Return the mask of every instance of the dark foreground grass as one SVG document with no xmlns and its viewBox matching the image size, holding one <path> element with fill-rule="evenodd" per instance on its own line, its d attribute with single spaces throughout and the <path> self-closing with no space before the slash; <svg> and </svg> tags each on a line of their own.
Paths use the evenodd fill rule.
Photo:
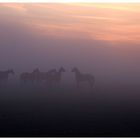
<svg viewBox="0 0 140 140">
<path fill-rule="evenodd" d="M 3 137 L 53 137 L 117 137 L 115 136 L 122 137 L 140 136 L 140 95 L 139 88 L 135 86 L 118 86 L 112 87 L 98 86 L 91 90 L 87 88 L 83 88 L 81 87 L 78 89 L 72 86 L 66 86 L 46 88 L 46 87 L 36 85 L 32 86 L 23 86 L 16 85 L 18 86 L 12 86 L 1 88 L 0 97 L 0 136 Z"/>
</svg>

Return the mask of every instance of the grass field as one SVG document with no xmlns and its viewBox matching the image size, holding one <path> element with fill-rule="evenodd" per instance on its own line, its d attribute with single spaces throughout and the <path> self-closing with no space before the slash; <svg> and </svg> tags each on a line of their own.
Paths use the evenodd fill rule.
<svg viewBox="0 0 140 140">
<path fill-rule="evenodd" d="M 1 87 L 0 96 L 0 136 L 3 137 L 13 136 L 38 137 L 69 137 L 67 136 L 76 137 L 81 137 L 86 136 L 86 137 L 123 136 L 140 136 L 140 109 L 139 94 L 140 89 L 136 86 L 121 85 L 113 86 L 96 86 L 92 90 L 85 87 L 76 88 L 75 86 L 65 86 L 46 88 L 45 86 L 37 85 L 15 85 L 13 86 Z"/>
</svg>

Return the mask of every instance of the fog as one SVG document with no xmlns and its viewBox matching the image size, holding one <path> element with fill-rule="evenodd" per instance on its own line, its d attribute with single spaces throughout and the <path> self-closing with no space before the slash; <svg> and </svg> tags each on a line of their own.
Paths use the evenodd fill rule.
<svg viewBox="0 0 140 140">
<path fill-rule="evenodd" d="M 98 38 L 95 36 L 102 33 L 95 31 L 96 35 L 91 37 L 88 33 L 81 31 L 75 32 L 79 24 L 74 29 L 66 31 L 67 25 L 63 28 L 54 26 L 50 31 L 47 23 L 47 19 L 43 20 L 45 24 L 41 30 L 35 29 L 39 26 L 32 27 L 34 21 L 38 22 L 38 18 L 43 19 L 41 15 L 45 13 L 46 7 L 44 7 L 44 13 L 40 9 L 37 17 L 33 14 L 27 16 L 24 12 L 26 11 L 26 7 L 21 7 L 17 5 L 13 5 L 16 11 L 3 8 L 0 14 L 0 71 L 5 71 L 9 69 L 13 69 L 15 75 L 9 75 L 8 83 L 0 83 L 0 104 L 1 110 L 0 121 L 2 125 L 0 127 L 0 136 L 139 136 L 140 110 L 139 98 L 140 88 L 140 49 L 139 42 L 132 41 L 130 37 L 127 41 L 117 40 L 119 41 L 106 40 Z M 29 78 L 29 84 L 21 84 L 20 77 L 21 73 L 26 72 L 30 73 L 37 68 L 42 72 L 47 72 L 48 70 L 56 68 L 58 72 L 61 66 L 66 70 L 62 75 L 62 79 L 60 85 L 53 85 L 49 86 L 44 82 L 32 83 Z M 81 73 L 89 73 L 95 77 L 94 87 L 90 88 L 87 84 L 80 83 L 80 87 L 76 86 L 76 81 L 75 76 L 71 69 L 77 67 Z M 50 8 L 51 14 L 57 18 L 54 21 L 67 23 L 72 20 L 65 20 L 65 18 L 60 20 L 57 16 L 57 9 L 55 14 L 53 15 L 53 9 Z M 63 30 L 60 36 L 56 29 Z M 35 9 L 31 13 L 37 8 L 32 5 L 31 8 Z M 107 19 L 100 17 L 98 22 L 102 19 Z M 83 27 L 88 28 L 88 23 L 87 26 L 80 26 Z M 3 75 L 1 74 L 1 79 L 3 79 Z M 31 6 L 28 4 L 27 9 Z M 60 13 L 64 11 L 60 9 Z M 28 20 L 32 18 L 36 20 Z M 100 21 L 100 26 L 103 25 Z M 16 9 L 20 11 L 19 14 Z"/>
<path fill-rule="evenodd" d="M 30 72 L 34 69 L 38 67 L 42 71 L 47 71 L 53 68 L 59 69 L 62 65 L 66 70 L 65 79 L 72 77 L 71 69 L 77 66 L 82 73 L 90 73 L 95 76 L 97 81 L 101 81 L 106 83 L 110 80 L 115 82 L 120 82 L 132 84 L 139 84 L 140 74 L 139 75 L 140 69 L 139 61 L 140 59 L 140 49 L 138 44 L 118 43 L 111 43 L 99 40 L 89 39 L 82 39 L 78 37 L 74 39 L 70 38 L 58 38 L 50 36 L 40 36 L 31 32 L 31 31 L 22 24 L 17 22 L 12 24 L 12 21 L 10 24 L 4 21 L 1 21 L 0 30 L 0 69 L 2 70 L 13 69 L 18 77 L 21 72 Z"/>
</svg>

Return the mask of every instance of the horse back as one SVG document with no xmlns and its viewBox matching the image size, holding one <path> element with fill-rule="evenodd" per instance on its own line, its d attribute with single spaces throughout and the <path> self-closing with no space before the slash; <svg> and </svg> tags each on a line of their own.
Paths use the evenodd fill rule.
<svg viewBox="0 0 140 140">
<path fill-rule="evenodd" d="M 8 78 L 8 73 L 4 72 L 0 72 L 0 79 L 3 79 Z"/>
</svg>

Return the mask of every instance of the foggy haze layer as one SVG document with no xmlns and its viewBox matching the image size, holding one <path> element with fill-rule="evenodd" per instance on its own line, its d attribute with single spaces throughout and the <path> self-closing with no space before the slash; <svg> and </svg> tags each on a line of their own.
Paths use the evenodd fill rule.
<svg viewBox="0 0 140 140">
<path fill-rule="evenodd" d="M 138 83 L 140 76 L 139 77 L 140 67 L 139 63 L 140 57 L 140 51 L 139 42 L 131 38 L 139 39 L 139 35 L 136 30 L 132 30 L 135 23 L 130 22 L 131 15 L 133 16 L 134 12 L 138 14 L 139 10 L 135 11 L 134 8 L 140 6 L 132 5 L 113 5 L 112 7 L 109 5 L 100 5 L 94 4 L 90 6 L 91 13 L 87 11 L 88 5 L 76 5 L 46 4 L 42 5 L 38 4 L 2 4 L 0 14 L 0 70 L 14 69 L 15 73 L 19 74 L 26 71 L 30 72 L 34 69 L 38 67 L 42 71 L 47 71 L 52 68 L 56 68 L 58 69 L 62 66 L 66 68 L 67 74 L 71 74 L 71 69 L 74 67 L 78 67 L 82 72 L 87 73 L 92 73 L 97 79 L 104 79 L 104 83 L 108 79 L 121 82 L 123 81 L 133 83 Z M 129 33 L 132 32 L 133 37 L 129 36 L 131 34 L 124 34 L 123 29 L 123 25 L 121 28 L 120 26 L 128 22 L 130 26 L 129 29 Z M 102 12 L 108 7 L 108 13 L 111 9 L 114 13 L 115 22 L 110 13 L 110 18 Z M 127 17 L 125 21 L 122 20 L 122 15 L 120 13 L 121 9 Z M 112 32 L 107 24 L 108 22 L 114 27 L 114 31 L 117 30 L 116 32 Z M 106 34 L 104 38 L 103 37 L 97 37 L 98 34 Z M 78 17 L 73 19 L 74 11 Z M 89 30 L 93 31 L 91 36 Z M 118 38 L 119 33 L 122 40 Z M 78 13 L 75 8 L 79 8 Z M 78 29 L 78 24 L 82 26 Z M 96 25 L 100 23 L 100 28 Z M 105 39 L 108 35 L 110 39 Z M 117 35 L 114 40 L 114 34 Z M 128 24 L 126 24 L 125 28 L 128 27 Z M 101 21 L 101 13 L 103 14 Z M 66 13 L 63 15 L 64 10 Z M 73 11 L 67 11 L 71 9 Z M 121 25 L 117 23 L 119 21 Z M 136 26 L 139 26 L 138 22 Z M 101 12 L 99 15 L 99 10 Z M 123 37 L 126 35 L 126 38 Z M 68 17 L 66 18 L 66 14 Z M 123 22 L 122 24 L 120 20 Z"/>
</svg>

